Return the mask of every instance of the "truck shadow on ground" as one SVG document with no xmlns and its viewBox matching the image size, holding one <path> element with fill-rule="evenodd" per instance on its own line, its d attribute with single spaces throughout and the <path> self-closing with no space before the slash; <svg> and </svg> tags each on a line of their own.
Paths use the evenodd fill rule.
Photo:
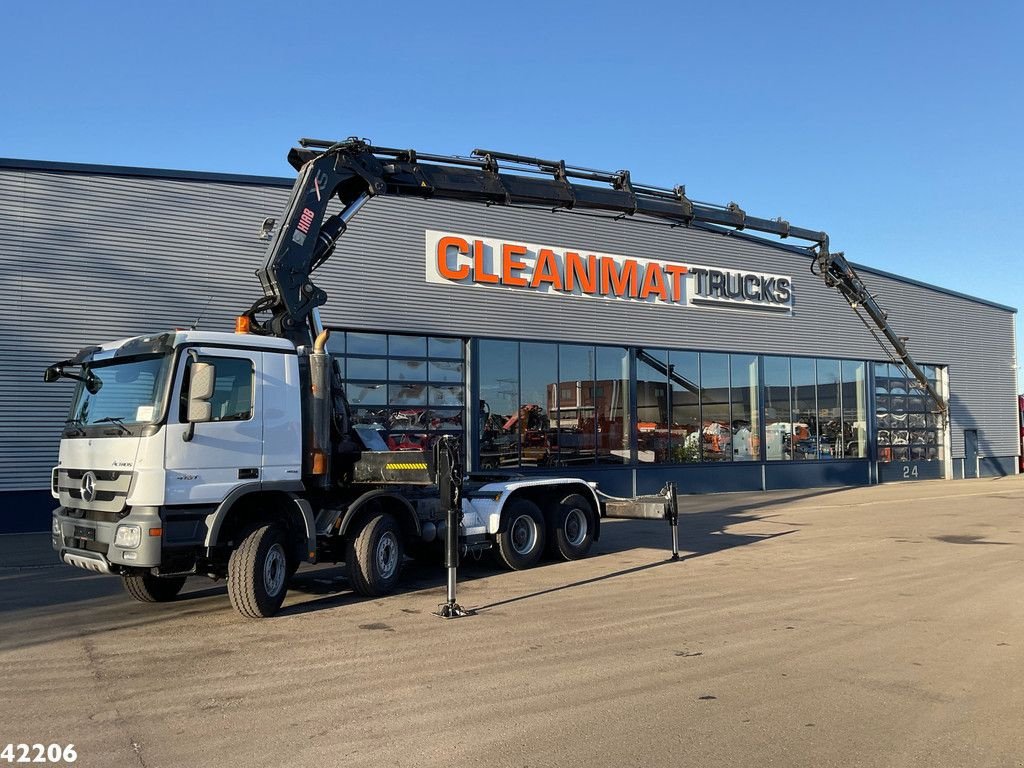
<svg viewBox="0 0 1024 768">
<path fill-rule="evenodd" d="M 158 605 L 136 604 L 123 594 L 119 581 L 58 566 L 6 573 L 7 578 L 0 581 L 6 599 L 0 599 L 0 613 L 5 613 L 5 632 L 0 637 L 0 651 L 123 629 L 159 626 L 185 618 L 217 614 L 226 619 L 233 614 L 224 585 L 191 579 L 182 595 L 174 602 Z M 795 533 L 808 522 L 782 520 L 789 516 L 773 509 L 813 497 L 843 492 L 841 487 L 765 495 L 758 493 L 712 497 L 681 497 L 680 538 L 681 562 Z M 670 564 L 670 527 L 663 521 L 610 520 L 602 523 L 602 536 L 587 559 L 590 576 L 553 587 L 510 596 L 484 604 L 470 605 L 460 593 L 460 602 L 480 612 L 529 599 L 538 598 Z M 342 567 L 321 566 L 301 569 L 290 584 L 290 597 L 278 616 L 285 618 L 366 602 L 381 601 L 382 606 L 392 597 L 368 598 L 355 594 L 350 588 Z M 396 594 L 430 599 L 430 611 L 445 600 L 446 573 L 440 563 L 428 565 L 409 561 Z M 478 561 L 471 558 L 460 566 L 458 577 L 462 584 L 509 573 L 487 554 Z M 765 533 L 744 533 L 736 527 L 757 522 L 782 529 Z M 618 567 L 593 576 L 593 572 L 606 557 Z M 571 564 L 552 562 L 539 566 L 571 568 Z M 638 551 L 650 549 L 663 551 L 663 556 Z"/>
<path fill-rule="evenodd" d="M 632 549 L 652 548 L 665 550 L 665 559 L 617 570 L 565 584 L 477 606 L 465 605 L 478 613 L 529 599 L 533 599 L 664 566 L 795 533 L 798 527 L 770 533 L 748 534 L 729 532 L 729 527 L 749 522 L 768 521 L 772 516 L 751 514 L 746 506 L 710 512 L 695 513 L 682 516 L 680 522 L 680 556 L 678 560 L 670 559 L 671 549 L 670 528 L 665 521 L 616 520 L 602 523 L 602 536 L 588 560 L 625 554 Z M 311 600 L 287 606 L 280 614 L 292 616 L 341 606 L 366 599 L 350 591 L 344 572 L 341 568 L 296 574 L 290 588 L 313 596 Z M 438 603 L 443 603 L 446 595 L 446 572 L 441 565 L 409 562 L 406 566 L 402 582 L 394 594 L 436 594 Z M 466 583 L 506 573 L 493 555 L 486 554 L 478 560 L 471 559 L 461 564 L 458 571 L 458 582 Z M 537 568 L 550 567 L 559 563 L 547 560 Z"/>
</svg>

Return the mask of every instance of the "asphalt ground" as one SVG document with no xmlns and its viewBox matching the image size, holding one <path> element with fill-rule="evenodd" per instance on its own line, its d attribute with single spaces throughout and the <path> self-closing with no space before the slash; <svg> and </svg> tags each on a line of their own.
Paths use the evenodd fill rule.
<svg viewBox="0 0 1024 768">
<path fill-rule="evenodd" d="M 266 621 L 243 620 L 230 607 L 222 583 L 191 579 L 181 600 L 167 605 L 138 605 L 122 594 L 118 580 L 55 564 L 46 536 L 0 536 L 0 748 L 8 743 L 75 744 L 79 766 L 560 766 L 1024 766 L 1024 476 L 982 480 L 764 494 L 683 498 L 682 561 L 668 562 L 669 531 L 663 522 L 608 521 L 591 558 L 513 574 L 486 560 L 462 569 L 459 600 L 477 615 L 447 622 L 430 614 L 444 598 L 443 571 L 409 564 L 402 592 L 382 599 L 360 599 L 349 592 L 340 568 L 320 567 L 299 571 L 282 615 Z"/>
</svg>

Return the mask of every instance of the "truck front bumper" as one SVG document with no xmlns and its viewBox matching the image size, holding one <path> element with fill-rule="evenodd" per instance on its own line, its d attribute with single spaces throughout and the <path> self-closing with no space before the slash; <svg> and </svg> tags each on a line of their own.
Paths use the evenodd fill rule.
<svg viewBox="0 0 1024 768">
<path fill-rule="evenodd" d="M 132 507 L 127 516 L 114 522 L 90 519 L 77 509 L 58 507 L 52 514 L 51 544 L 64 563 L 92 571 L 106 574 L 119 573 L 126 568 L 153 568 L 161 563 L 162 524 L 158 507 Z M 126 528 L 125 533 L 138 535 L 118 537 L 118 528 Z"/>
</svg>

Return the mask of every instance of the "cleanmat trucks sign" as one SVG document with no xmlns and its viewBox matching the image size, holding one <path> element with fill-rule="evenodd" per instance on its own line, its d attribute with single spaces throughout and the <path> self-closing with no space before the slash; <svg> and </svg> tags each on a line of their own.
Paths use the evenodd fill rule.
<svg viewBox="0 0 1024 768">
<path fill-rule="evenodd" d="M 734 270 L 673 261 L 624 256 L 430 230 L 426 230 L 425 245 L 426 280 L 431 283 L 454 284 L 484 288 L 528 291 L 551 295 L 566 295 L 665 305 L 741 309 L 791 314 L 794 305 L 791 277 L 743 270 Z"/>
</svg>

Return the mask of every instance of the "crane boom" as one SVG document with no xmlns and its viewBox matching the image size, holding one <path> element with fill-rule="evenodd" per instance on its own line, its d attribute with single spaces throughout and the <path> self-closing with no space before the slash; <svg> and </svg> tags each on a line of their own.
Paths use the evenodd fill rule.
<svg viewBox="0 0 1024 768">
<path fill-rule="evenodd" d="M 311 281 L 312 273 L 329 258 L 352 217 L 370 197 L 384 195 L 482 202 L 488 204 L 610 213 L 621 216 L 642 216 L 680 226 L 698 225 L 730 231 L 746 230 L 805 242 L 796 248 L 812 258 L 812 270 L 856 307 L 863 307 L 891 344 L 895 352 L 945 414 L 946 404 L 913 359 L 843 254 L 830 252 L 827 233 L 793 226 L 785 220 L 753 217 L 733 202 L 723 206 L 690 200 L 683 186 L 665 188 L 635 183 L 627 170 L 605 172 L 544 159 L 478 149 L 469 157 L 436 155 L 376 146 L 354 138 L 339 142 L 303 138 L 288 154 L 289 163 L 299 171 L 281 222 L 272 239 L 263 265 L 257 272 L 265 294 L 246 313 L 253 331 L 288 338 L 298 343 L 309 343 L 314 310 L 325 303 L 328 295 Z M 336 197 L 342 209 L 327 215 Z M 256 316 L 264 311 L 272 315 L 263 323 Z"/>
</svg>

